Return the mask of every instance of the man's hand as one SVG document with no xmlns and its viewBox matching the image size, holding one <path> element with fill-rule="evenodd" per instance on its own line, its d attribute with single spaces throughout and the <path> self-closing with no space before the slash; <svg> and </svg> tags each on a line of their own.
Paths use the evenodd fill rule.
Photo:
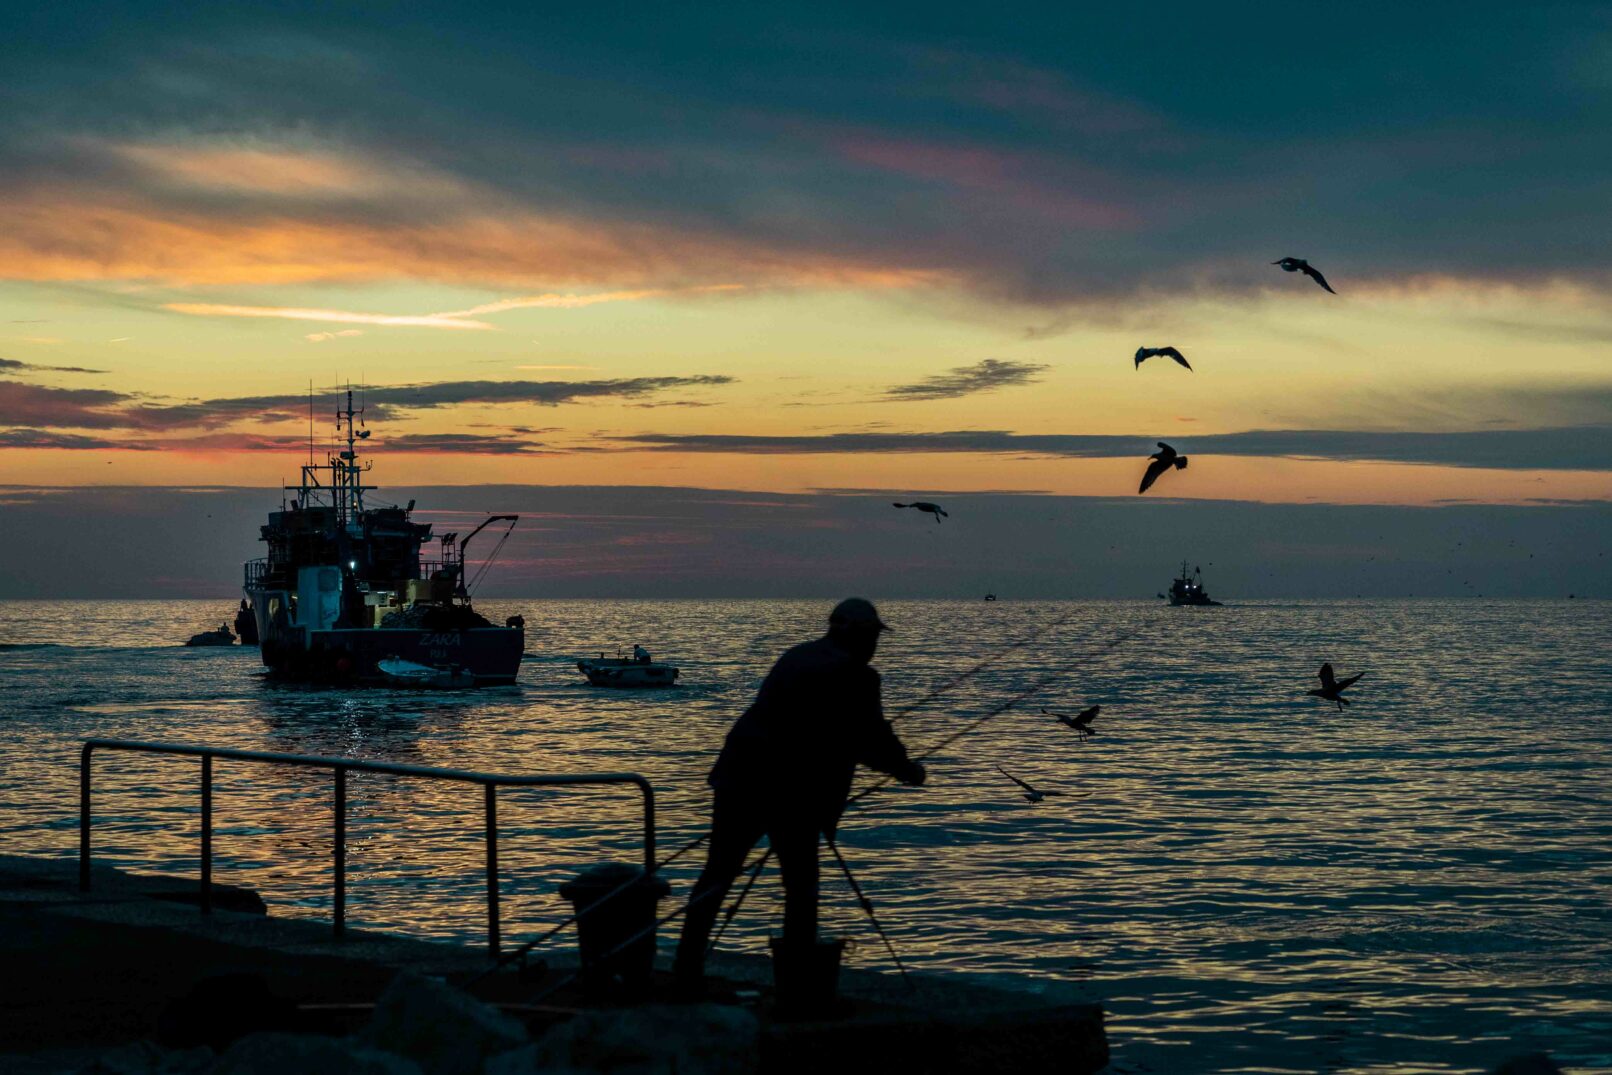
<svg viewBox="0 0 1612 1075">
<path fill-rule="evenodd" d="M 927 770 L 922 764 L 915 761 L 909 761 L 903 769 L 895 775 L 900 782 L 912 786 L 920 786 L 925 783 L 927 776 Z"/>
</svg>

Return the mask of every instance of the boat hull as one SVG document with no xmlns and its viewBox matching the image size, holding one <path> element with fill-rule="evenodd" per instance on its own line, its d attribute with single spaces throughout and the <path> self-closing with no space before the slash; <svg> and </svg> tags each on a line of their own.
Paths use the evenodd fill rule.
<svg viewBox="0 0 1612 1075">
<path fill-rule="evenodd" d="M 592 686 L 635 689 L 672 687 L 681 671 L 673 666 L 605 658 L 579 660 L 576 665 Z"/>
<path fill-rule="evenodd" d="M 357 628 L 304 632 L 300 628 L 278 631 L 263 639 L 261 650 L 264 664 L 278 677 L 299 681 L 342 683 L 388 683 L 388 677 L 378 667 L 379 661 L 392 657 L 430 666 L 453 666 L 469 674 L 477 686 L 515 683 L 524 650 L 524 630 L 512 627 L 473 627 L 444 630 L 409 628 Z"/>
</svg>

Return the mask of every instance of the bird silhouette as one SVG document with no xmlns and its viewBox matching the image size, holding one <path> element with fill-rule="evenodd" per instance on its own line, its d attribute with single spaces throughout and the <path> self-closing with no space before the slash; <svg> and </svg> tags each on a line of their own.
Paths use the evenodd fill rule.
<svg viewBox="0 0 1612 1075">
<path fill-rule="evenodd" d="M 892 505 L 897 508 L 906 508 L 910 507 L 935 516 L 935 520 L 938 524 L 943 517 L 948 517 L 948 513 L 938 505 L 930 502 L 915 502 L 907 504 L 897 502 Z"/>
<path fill-rule="evenodd" d="M 1191 371 L 1191 367 L 1180 351 L 1171 345 L 1157 348 L 1145 347 L 1139 347 L 1135 353 L 1134 360 L 1134 367 L 1138 369 L 1142 362 L 1151 357 L 1160 356 L 1170 357 L 1181 366 Z"/>
<path fill-rule="evenodd" d="M 1095 734 L 1090 725 L 1099 714 L 1101 705 L 1093 705 L 1072 716 L 1060 713 L 1053 713 L 1042 708 L 1041 713 L 1053 716 L 1061 723 L 1076 731 L 1083 740 Z"/>
<path fill-rule="evenodd" d="M 1172 447 L 1163 442 L 1158 442 L 1160 451 L 1149 456 L 1153 461 L 1148 467 L 1141 481 L 1138 492 L 1145 493 L 1156 481 L 1164 473 L 1173 466 L 1177 469 L 1185 469 L 1188 464 L 1188 457 L 1177 453 Z"/>
<path fill-rule="evenodd" d="M 1045 791 L 1037 789 L 1025 781 L 1009 773 L 998 764 L 995 768 L 1023 790 L 1025 800 L 1032 803 L 1038 802 L 1046 797 L 1061 794 L 1057 791 Z"/>
<path fill-rule="evenodd" d="M 1279 265 L 1285 272 L 1301 272 L 1312 279 L 1321 287 L 1331 293 L 1336 294 L 1319 271 L 1312 267 L 1305 259 L 1290 257 L 1285 257 L 1270 264 Z"/>
<path fill-rule="evenodd" d="M 1336 702 L 1339 711 L 1352 702 L 1342 696 L 1342 692 L 1362 677 L 1363 672 L 1338 681 L 1330 663 L 1323 663 L 1318 674 L 1321 684 L 1321 688 L 1308 690 L 1307 694 Z"/>
</svg>

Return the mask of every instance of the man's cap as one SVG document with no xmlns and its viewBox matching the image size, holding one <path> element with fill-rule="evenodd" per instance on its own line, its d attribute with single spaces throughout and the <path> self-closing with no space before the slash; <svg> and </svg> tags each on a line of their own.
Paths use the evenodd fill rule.
<svg viewBox="0 0 1612 1075">
<path fill-rule="evenodd" d="M 880 630 L 889 630 L 888 625 L 881 620 L 874 605 L 867 599 L 852 597 L 841 601 L 832 611 L 829 618 L 830 626 L 863 627 L 870 627 Z"/>
</svg>

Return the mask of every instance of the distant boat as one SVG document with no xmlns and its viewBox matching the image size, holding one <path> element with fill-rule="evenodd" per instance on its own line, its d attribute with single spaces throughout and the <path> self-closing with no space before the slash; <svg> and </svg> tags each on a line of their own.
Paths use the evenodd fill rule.
<svg viewBox="0 0 1612 1075">
<path fill-rule="evenodd" d="M 435 689 L 461 689 L 476 686 L 476 676 L 460 666 L 436 667 L 394 657 L 388 657 L 377 661 L 376 668 L 390 686 Z"/>
<path fill-rule="evenodd" d="M 1223 603 L 1211 599 L 1202 585 L 1201 576 L 1201 567 L 1197 568 L 1189 575 L 1187 568 L 1187 561 L 1182 561 L 1181 574 L 1173 581 L 1167 597 L 1171 606 L 1219 606 Z"/>
<path fill-rule="evenodd" d="M 598 658 L 578 659 L 577 666 L 592 686 L 622 688 L 649 688 L 673 686 L 681 671 L 676 667 L 650 660 L 647 651 L 640 650 L 633 658 L 607 657 L 601 653 Z"/>
<path fill-rule="evenodd" d="M 995 601 L 998 599 L 994 593 L 987 593 L 984 597 L 984 601 Z"/>
<path fill-rule="evenodd" d="M 236 643 L 236 638 L 225 624 L 220 624 L 219 629 L 198 633 L 186 641 L 185 646 L 190 647 L 230 646 Z"/>
</svg>

